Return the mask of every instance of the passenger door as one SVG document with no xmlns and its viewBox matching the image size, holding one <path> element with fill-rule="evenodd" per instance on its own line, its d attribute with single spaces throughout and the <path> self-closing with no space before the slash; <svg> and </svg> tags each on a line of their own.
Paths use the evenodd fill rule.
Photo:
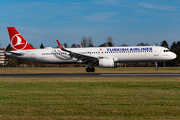
<svg viewBox="0 0 180 120">
<path fill-rule="evenodd" d="M 158 47 L 154 47 L 154 56 L 159 56 L 159 48 Z"/>
</svg>

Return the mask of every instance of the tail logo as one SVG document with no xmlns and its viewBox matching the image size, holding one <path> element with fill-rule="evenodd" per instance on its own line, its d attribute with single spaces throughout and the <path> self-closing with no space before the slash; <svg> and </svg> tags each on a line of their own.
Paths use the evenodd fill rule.
<svg viewBox="0 0 180 120">
<path fill-rule="evenodd" d="M 24 39 L 23 38 L 20 34 L 16 34 L 12 37 L 11 41 L 12 47 L 16 50 L 23 50 L 27 45 L 27 41 Z"/>
</svg>

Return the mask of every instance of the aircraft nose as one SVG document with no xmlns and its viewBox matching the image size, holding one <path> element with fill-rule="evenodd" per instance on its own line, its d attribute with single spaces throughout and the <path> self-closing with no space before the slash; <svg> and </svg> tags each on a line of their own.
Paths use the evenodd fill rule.
<svg viewBox="0 0 180 120">
<path fill-rule="evenodd" d="M 172 58 L 173 59 L 174 59 L 178 56 L 174 53 L 173 52 L 171 56 Z"/>
</svg>

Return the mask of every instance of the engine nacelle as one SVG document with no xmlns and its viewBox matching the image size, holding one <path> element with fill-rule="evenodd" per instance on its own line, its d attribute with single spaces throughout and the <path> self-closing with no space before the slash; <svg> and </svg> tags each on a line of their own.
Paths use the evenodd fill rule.
<svg viewBox="0 0 180 120">
<path fill-rule="evenodd" d="M 117 67 L 117 63 L 114 62 L 114 58 L 102 58 L 100 59 L 99 60 L 99 67 L 104 68 L 116 68 Z"/>
</svg>

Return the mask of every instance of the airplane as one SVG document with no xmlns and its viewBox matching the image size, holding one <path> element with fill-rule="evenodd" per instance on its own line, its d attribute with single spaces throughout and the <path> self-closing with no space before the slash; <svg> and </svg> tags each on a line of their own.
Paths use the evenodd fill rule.
<svg viewBox="0 0 180 120">
<path fill-rule="evenodd" d="M 10 40 L 13 50 L 13 51 L 6 52 L 6 55 L 9 56 L 21 59 L 37 62 L 43 63 L 58 64 L 75 64 L 73 63 L 85 64 L 87 65 L 86 72 L 95 72 L 94 64 L 95 65 L 99 65 L 100 68 L 114 68 L 118 67 L 117 63 L 124 62 L 155 62 L 155 70 L 159 70 L 157 63 L 158 62 L 160 62 L 172 60 L 176 58 L 176 54 L 172 52 L 168 49 L 164 47 L 156 46 L 139 46 L 117 47 L 90 47 L 84 48 L 80 47 L 78 48 L 64 48 L 60 43 L 58 40 L 56 40 L 59 46 L 59 48 L 53 48 L 49 47 L 42 49 L 37 49 L 31 46 L 22 36 L 16 29 L 15 27 L 7 27 L 8 32 L 9 34 Z"/>
</svg>

